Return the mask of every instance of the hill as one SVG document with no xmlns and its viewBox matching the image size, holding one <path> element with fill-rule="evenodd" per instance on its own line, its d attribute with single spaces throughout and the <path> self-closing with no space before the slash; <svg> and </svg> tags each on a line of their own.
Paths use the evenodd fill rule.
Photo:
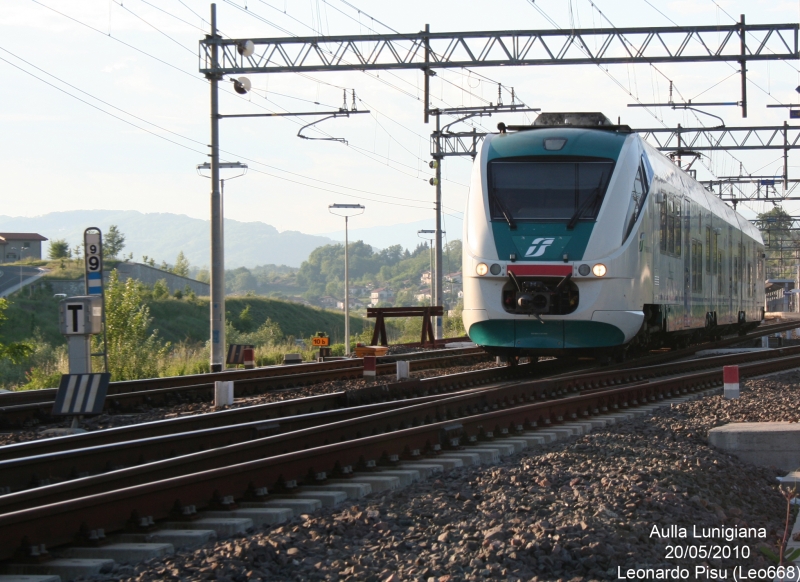
<svg viewBox="0 0 800 582">
<path fill-rule="evenodd" d="M 226 298 L 226 319 L 238 330 L 244 332 L 253 331 L 262 325 L 268 318 L 279 325 L 284 335 L 307 339 L 318 331 L 326 331 L 335 343 L 343 341 L 344 331 L 344 314 L 261 296 L 246 296 Z M 67 343 L 58 328 L 58 300 L 46 293 L 38 293 L 31 297 L 14 296 L 6 313 L 8 320 L 0 330 L 0 341 L 6 342 L 21 341 L 32 337 L 38 329 L 40 340 L 53 346 Z M 153 320 L 150 330 L 157 329 L 161 338 L 174 343 L 184 341 L 193 342 L 206 342 L 209 334 L 209 308 L 208 297 L 190 300 L 170 298 L 162 299 L 153 299 L 148 302 Z M 358 334 L 369 324 L 366 320 L 351 316 L 351 333 Z M 248 314 L 244 321 L 240 315 L 249 307 Z"/>
<path fill-rule="evenodd" d="M 78 210 L 63 212 L 54 212 L 35 217 L 13 217 L 0 215 L 0 231 L 15 232 L 37 232 L 50 239 L 66 239 L 71 248 L 81 243 L 85 227 L 96 226 L 106 233 L 110 225 L 115 224 L 126 237 L 123 255 L 133 254 L 134 259 L 138 261 L 145 255 L 172 264 L 180 250 L 194 266 L 209 265 L 209 221 L 168 213 L 143 213 L 136 211 Z M 271 264 L 299 267 L 315 248 L 333 242 L 330 238 L 293 231 L 280 232 L 272 226 L 261 222 L 243 222 L 225 219 L 225 246 L 226 268 Z M 46 255 L 47 243 L 43 244 L 43 254 Z"/>
</svg>

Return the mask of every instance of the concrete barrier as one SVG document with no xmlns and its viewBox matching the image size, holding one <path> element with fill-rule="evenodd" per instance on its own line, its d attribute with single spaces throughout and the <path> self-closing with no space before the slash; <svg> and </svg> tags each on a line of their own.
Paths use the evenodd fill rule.
<svg viewBox="0 0 800 582">
<path fill-rule="evenodd" d="M 773 466 L 788 472 L 795 471 L 800 467 L 800 424 L 785 422 L 754 422 L 752 423 L 732 423 L 711 429 L 709 433 L 709 443 L 715 447 L 731 454 L 746 462 L 765 467 Z"/>
</svg>

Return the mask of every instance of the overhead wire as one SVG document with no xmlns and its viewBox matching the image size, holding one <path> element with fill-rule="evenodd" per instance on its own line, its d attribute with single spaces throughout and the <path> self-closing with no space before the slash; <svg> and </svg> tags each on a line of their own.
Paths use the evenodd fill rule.
<svg viewBox="0 0 800 582">
<path fill-rule="evenodd" d="M 390 158 L 376 152 L 371 152 L 367 149 L 356 146 L 348 142 L 347 146 L 354 149 L 367 157 L 376 156 L 384 159 L 388 162 Z M 393 136 L 381 125 L 381 129 L 388 135 L 390 139 L 396 143 L 411 155 L 415 157 L 420 162 L 424 162 L 426 161 L 418 157 L 418 155 L 413 152 Z M 419 168 L 414 168 L 397 160 L 393 160 L 395 164 L 416 170 L 419 175 Z M 387 167 L 388 167 L 412 177 L 418 177 L 418 175 L 414 176 L 398 168 L 393 167 L 387 163 Z M 296 18 L 292 17 L 292 19 L 315 32 L 319 32 L 318 31 Z M 229 4 L 238 8 L 243 11 L 246 11 L 242 6 L 237 5 L 230 0 L 224 0 Z M 312 81 L 320 82 L 320 81 L 306 74 L 300 74 Z M 258 0 L 262 3 L 274 9 L 280 10 L 263 0 Z M 466 188 L 466 185 L 450 180 L 447 181 Z M 253 11 L 248 9 L 247 13 L 258 18 L 258 16 Z M 333 84 L 325 83 L 331 86 L 342 89 L 342 87 Z M 391 117 L 385 114 L 383 114 L 386 118 L 391 119 Z M 373 118 L 378 123 L 377 119 L 374 115 Z M 264 19 L 259 19 L 272 24 Z M 290 33 L 296 37 L 295 33 Z M 402 126 L 398 121 L 397 123 Z M 359 101 L 362 101 L 359 97 Z M 370 109 L 374 109 L 371 106 Z"/>
<path fill-rule="evenodd" d="M 161 34 L 169 37 L 170 36 L 159 29 L 154 25 L 143 18 L 136 14 L 128 8 L 126 8 L 127 11 L 152 28 Z M 354 147 L 357 153 L 366 157 L 373 159 L 369 151 L 362 148 Z M 417 178 L 419 177 L 408 173 L 398 168 L 395 168 L 391 166 L 387 166 L 406 175 L 413 178 Z M 56 10 L 53 10 L 81 24 L 85 24 L 75 19 Z M 205 78 L 193 75 L 190 76 L 204 82 L 208 82 Z M 265 166 L 281 171 L 286 171 L 281 169 L 274 166 L 268 164 L 264 164 Z M 332 137 L 328 133 L 318 128 L 316 129 L 325 136 Z M 317 179 L 306 176 L 299 174 L 294 174 L 307 179 L 313 180 L 317 180 Z M 266 109 L 268 111 L 273 112 L 267 109 L 262 106 L 257 104 L 249 101 L 258 107 L 262 109 Z M 414 199 L 409 199 L 402 197 L 392 197 L 398 199 L 405 200 L 409 200 L 414 201 Z M 302 122 L 292 119 L 288 120 L 300 125 Z M 285 112 L 289 112 L 286 110 L 278 104 L 275 105 L 279 108 Z M 47 8 L 50 8 L 47 6 L 42 4 L 36 0 L 32 0 L 35 2 Z M 93 27 L 86 25 L 95 30 L 96 30 L 105 36 L 105 34 L 98 30 Z M 186 72 L 179 68 L 173 65 L 169 65 L 183 72 Z M 373 195 L 384 196 L 379 194 L 371 192 L 369 193 Z M 255 160 L 248 160 L 255 163 L 262 163 Z M 191 140 L 197 143 L 204 143 L 197 140 Z M 181 44 L 173 38 L 170 39 L 179 44 Z M 167 63 L 156 57 L 155 58 L 161 62 Z M 231 91 L 226 91 L 234 95 L 236 94 Z M 122 43 L 128 46 L 133 46 L 126 43 Z M 401 165 L 406 165 L 399 162 L 395 162 Z M 241 159 L 248 159 L 246 158 L 240 156 Z M 416 200 L 420 202 L 426 202 L 421 200 Z M 414 169 L 418 171 L 418 168 L 411 168 Z M 342 187 L 346 187 L 339 185 L 335 186 Z M 147 121 L 140 118 L 139 119 L 143 121 Z M 165 129 L 165 131 L 171 131 L 169 130 Z M 377 161 L 379 160 L 374 160 Z M 411 166 L 406 166 L 409 167 Z M 356 190 L 358 189 L 353 189 Z"/>
<path fill-rule="evenodd" d="M 124 41 L 109 34 L 108 35 L 102 31 L 49 6 L 35 0 L 32 0 L 41 6 L 50 10 L 77 23 L 87 27 L 99 33 L 114 39 L 122 44 L 155 60 L 191 76 L 191 77 L 203 82 L 207 82 L 207 80 L 203 77 L 189 73 L 182 69 L 163 60 Z M 122 112 L 132 117 L 159 129 L 174 135 L 182 139 L 186 139 L 193 142 L 201 145 L 205 145 L 203 142 L 184 136 L 146 120 L 138 116 L 129 113 L 105 101 L 95 97 L 88 93 L 68 83 L 64 82 L 67 85 L 75 89 L 96 99 L 106 105 Z M 194 54 L 193 51 L 169 35 L 160 30 L 160 29 L 144 18 L 133 12 L 130 8 L 125 6 L 120 2 L 113 0 L 116 4 L 124 9 L 133 16 L 180 46 Z M 309 180 L 329 184 L 336 187 L 349 189 L 355 191 L 361 191 L 361 190 L 328 182 L 307 176 L 287 171 L 256 160 L 251 159 L 241 156 L 237 156 L 241 159 L 244 159 L 253 163 L 264 165 L 265 167 L 269 167 L 279 171 L 285 172 Z M 121 120 L 141 130 L 176 144 L 186 148 L 186 146 L 165 138 L 150 130 L 148 130 L 112 114 L 87 102 L 86 103 L 95 108 Z M 373 154 L 386 159 L 389 159 L 379 154 L 370 152 L 357 146 L 353 146 L 353 148 L 358 153 L 372 159 Z M 402 197 L 385 195 L 373 192 L 363 191 L 371 195 L 410 201 L 426 202 L 428 201 L 410 199 Z M 143 2 L 175 18 L 188 25 L 199 28 L 176 16 L 159 7 L 153 6 L 145 0 Z M 181 4 L 202 20 L 208 23 L 208 21 L 204 19 L 180 0 L 178 0 Z M 299 99 L 304 101 L 311 102 L 310 100 L 304 100 L 300 98 L 273 92 L 273 94 L 276 94 L 291 98 Z M 419 174 L 419 168 L 415 168 L 402 163 L 395 161 L 395 163 L 408 167 L 414 170 Z M 388 167 L 412 177 L 416 177 L 390 165 Z M 286 178 L 265 172 L 262 171 L 261 173 L 281 179 L 287 180 Z M 59 90 L 79 100 L 84 101 L 79 98 L 59 88 Z M 392 204 L 397 204 L 379 200 L 371 200 L 377 202 L 382 202 Z M 321 188 L 307 184 L 305 184 L 306 186 L 319 189 Z M 304 183 L 294 180 L 288 180 L 295 183 L 302 184 Z M 187 148 L 199 153 L 206 154 L 192 148 Z M 425 208 L 411 205 L 404 205 L 410 207 Z M 45 71 L 37 67 L 36 68 L 49 75 L 51 75 Z M 258 107 L 265 109 L 256 103 L 254 103 Z M 267 21 L 269 24 L 274 25 L 274 23 Z M 253 16 L 258 17 L 250 12 L 249 13 Z M 222 150 L 228 154 L 232 153 Z M 313 80 L 318 82 L 318 80 L 311 78 Z M 452 209 L 454 211 L 459 212 L 458 210 Z M 237 6 L 231 2 L 228 3 Z M 409 149 L 408 152 L 413 154 Z M 27 61 L 22 61 L 28 64 Z M 318 101 L 313 103 L 318 104 Z M 54 78 L 58 79 L 57 77 L 53 76 Z M 232 95 L 234 93 L 229 91 Z M 275 104 L 279 107 L 281 105 Z M 324 135 L 326 133 L 321 131 Z M 9 52 L 9 54 L 14 54 Z M 14 64 L 9 62 L 9 64 Z"/>
<path fill-rule="evenodd" d="M 648 64 L 651 68 L 669 80 L 673 89 L 684 102 L 688 102 L 682 94 L 674 82 L 657 67 L 652 64 Z M 593 0 L 587 0 L 593 9 L 597 11 L 600 16 L 605 19 L 612 28 L 616 29 L 616 27 L 604 13 L 600 9 Z M 666 128 L 666 123 L 647 107 L 643 108 Z M 691 113 L 701 127 L 705 127 L 705 125 L 696 112 L 692 111 Z M 714 176 L 719 175 L 714 171 L 700 158 L 700 163 Z M 635 50 L 634 45 L 626 38 L 621 34 L 620 39 L 630 47 Z M 741 164 L 744 162 L 728 151 L 723 152 Z M 670 20 L 673 25 L 678 26 L 675 22 L 656 8 L 658 12 Z M 640 100 L 629 91 L 628 92 L 638 103 L 642 104 Z M 535 5 L 533 0 L 528 0 L 530 3 Z M 554 26 L 558 26 L 555 22 L 551 20 Z M 648 4 L 652 5 L 649 0 L 645 0 Z M 537 8 L 541 14 L 542 9 Z M 610 78 L 614 78 L 608 73 Z"/>
</svg>

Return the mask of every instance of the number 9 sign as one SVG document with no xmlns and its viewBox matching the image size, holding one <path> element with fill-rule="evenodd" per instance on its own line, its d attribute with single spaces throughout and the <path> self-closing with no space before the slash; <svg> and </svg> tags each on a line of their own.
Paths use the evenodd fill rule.
<svg viewBox="0 0 800 582">
<path fill-rule="evenodd" d="M 102 273 L 103 269 L 102 260 L 102 235 L 99 229 L 95 228 L 89 228 L 84 232 L 85 254 L 86 290 L 87 295 L 102 295 L 103 291 L 103 282 Z"/>
</svg>

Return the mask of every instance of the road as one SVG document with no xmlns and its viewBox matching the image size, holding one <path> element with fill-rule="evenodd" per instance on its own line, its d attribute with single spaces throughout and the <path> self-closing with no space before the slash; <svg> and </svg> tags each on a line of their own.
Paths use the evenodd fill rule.
<svg viewBox="0 0 800 582">
<path fill-rule="evenodd" d="M 41 272 L 38 268 L 29 266 L 12 266 L 0 265 L 0 296 L 3 296 L 7 290 L 19 284 L 21 280 L 25 280 L 40 274 Z"/>
</svg>

